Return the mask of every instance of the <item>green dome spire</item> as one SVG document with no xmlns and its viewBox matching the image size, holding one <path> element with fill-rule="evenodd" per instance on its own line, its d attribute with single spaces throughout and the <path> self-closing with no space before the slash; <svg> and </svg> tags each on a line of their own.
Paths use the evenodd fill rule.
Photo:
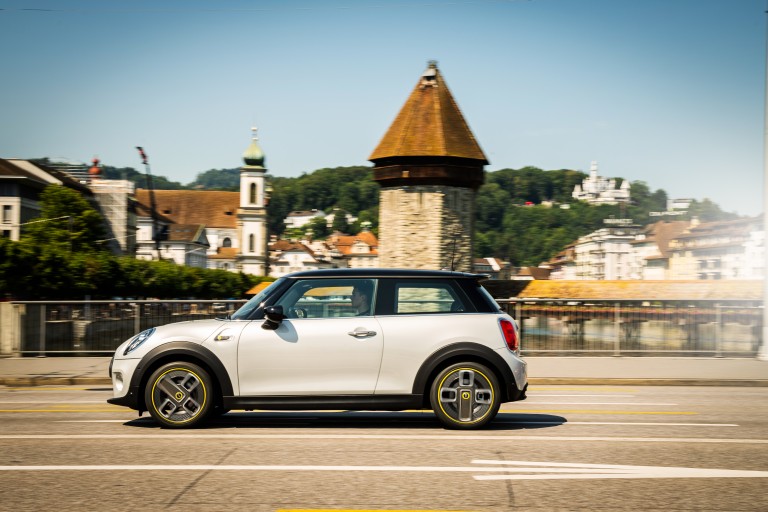
<svg viewBox="0 0 768 512">
<path fill-rule="evenodd" d="M 251 143 L 244 153 L 243 155 L 243 159 L 246 165 L 254 167 L 264 167 L 265 157 L 264 153 L 258 144 L 257 129 L 256 127 L 252 127 L 253 134 Z"/>
</svg>

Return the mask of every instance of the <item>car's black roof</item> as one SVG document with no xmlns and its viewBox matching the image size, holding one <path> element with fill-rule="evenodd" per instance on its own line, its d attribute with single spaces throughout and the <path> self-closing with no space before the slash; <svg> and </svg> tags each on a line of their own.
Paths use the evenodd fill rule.
<svg viewBox="0 0 768 512">
<path fill-rule="evenodd" d="M 488 277 L 487 275 L 458 272 L 453 271 L 431 270 L 401 269 L 367 268 L 344 268 L 340 269 L 330 269 L 303 271 L 292 273 L 284 276 L 288 278 L 341 278 L 364 277 L 371 278 L 392 277 L 417 278 L 439 278 L 484 279 Z"/>
</svg>

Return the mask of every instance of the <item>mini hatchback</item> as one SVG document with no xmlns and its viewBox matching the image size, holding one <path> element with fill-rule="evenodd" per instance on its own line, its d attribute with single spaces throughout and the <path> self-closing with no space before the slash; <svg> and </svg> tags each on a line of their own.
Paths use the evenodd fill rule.
<svg viewBox="0 0 768 512">
<path fill-rule="evenodd" d="M 227 318 L 174 323 L 145 330 L 118 346 L 109 368 L 114 394 L 107 402 L 150 413 L 161 426 L 169 428 L 197 427 L 207 419 L 234 410 L 398 410 L 431 409 L 446 428 L 471 429 L 485 426 L 496 416 L 501 403 L 525 399 L 527 384 L 526 363 L 520 358 L 518 329 L 514 320 L 502 311 L 480 283 L 484 275 L 442 271 L 360 269 L 297 272 L 278 279 Z"/>
</svg>

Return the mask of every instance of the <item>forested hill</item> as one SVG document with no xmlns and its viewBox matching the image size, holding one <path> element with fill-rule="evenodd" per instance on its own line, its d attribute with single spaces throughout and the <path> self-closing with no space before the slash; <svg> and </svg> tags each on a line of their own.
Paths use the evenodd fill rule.
<svg viewBox="0 0 768 512">
<path fill-rule="evenodd" d="M 611 217 L 632 219 L 641 226 L 659 220 L 648 213 L 666 210 L 667 193 L 661 189 L 653 191 L 642 181 L 632 182 L 630 187 L 633 204 L 629 206 L 593 206 L 573 201 L 571 194 L 575 185 L 580 183 L 588 174 L 573 170 L 543 170 L 532 166 L 519 169 L 503 169 L 486 173 L 485 183 L 479 190 L 477 198 L 475 253 L 477 257 L 494 256 L 511 262 L 517 266 L 536 265 L 547 260 L 579 237 L 604 226 L 603 220 Z M 272 192 L 268 210 L 270 234 L 282 234 L 285 228 L 283 221 L 290 211 L 318 209 L 330 214 L 335 208 L 358 217 L 357 223 L 347 226 L 340 214 L 334 227 L 352 233 L 359 232 L 361 222 L 368 221 L 377 229 L 379 188 L 372 178 L 372 168 L 367 166 L 322 168 L 295 178 L 269 176 Z M 156 189 L 176 189 L 237 190 L 239 186 L 239 169 L 214 169 L 198 174 L 196 180 L 186 185 L 170 181 L 161 176 L 155 176 L 153 182 Z M 703 222 L 736 218 L 735 214 L 724 213 L 713 201 L 705 199 L 693 203 L 689 211 Z M 129 167 L 120 169 L 105 167 L 105 177 L 113 179 L 129 179 L 146 188 L 145 175 Z M 327 235 L 327 228 L 319 221 L 312 226 L 316 237 Z M 616 178 L 617 187 L 622 183 L 623 178 Z M 571 205 L 566 210 L 562 205 Z"/>
</svg>

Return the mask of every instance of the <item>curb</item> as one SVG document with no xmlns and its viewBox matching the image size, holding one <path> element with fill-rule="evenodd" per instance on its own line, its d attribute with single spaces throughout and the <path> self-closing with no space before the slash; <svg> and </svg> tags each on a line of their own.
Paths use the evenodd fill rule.
<svg viewBox="0 0 768 512">
<path fill-rule="evenodd" d="M 768 387 L 768 380 L 710 379 L 668 379 L 650 378 L 646 379 L 638 378 L 569 378 L 529 378 L 528 382 L 530 386 L 542 385 L 608 385 L 631 386 L 698 386 L 721 387 Z"/>
</svg>

